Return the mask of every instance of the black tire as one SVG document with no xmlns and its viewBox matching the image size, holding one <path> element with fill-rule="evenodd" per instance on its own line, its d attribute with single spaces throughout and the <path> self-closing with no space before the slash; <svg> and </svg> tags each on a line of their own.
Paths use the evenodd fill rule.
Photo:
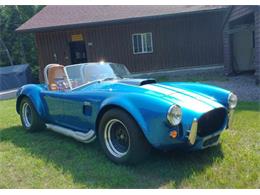
<svg viewBox="0 0 260 195">
<path fill-rule="evenodd" d="M 108 158 L 114 162 L 120 164 L 134 164 L 139 162 L 145 159 L 149 154 L 151 150 L 151 145 L 147 141 L 143 134 L 142 130 L 136 122 L 132 117 L 132 116 L 123 110 L 116 108 L 117 109 L 112 109 L 106 112 L 103 116 L 100 122 L 98 132 L 99 139 L 101 146 L 105 153 Z M 115 142 L 119 143 L 118 139 L 121 139 L 121 134 L 124 134 L 123 138 L 128 136 L 130 138 L 125 140 L 123 145 L 128 149 L 123 150 L 123 154 L 118 155 L 117 150 L 113 143 Z M 109 138 L 112 142 L 106 141 L 108 139 L 106 135 L 110 134 L 109 137 L 112 137 L 112 134 L 117 134 L 117 132 L 113 133 L 107 133 L 112 131 L 113 127 L 115 132 L 119 129 L 124 132 L 120 134 L 120 138 L 115 138 L 116 139 Z M 111 125 L 115 125 L 113 126 L 111 128 Z M 115 137 L 118 135 L 113 135 Z M 112 140 L 117 140 L 113 142 Z M 119 145 L 121 144 L 116 144 Z"/>
<path fill-rule="evenodd" d="M 39 131 L 45 129 L 45 125 L 43 121 L 42 121 L 29 98 L 25 97 L 21 100 L 19 111 L 21 121 L 23 126 L 27 131 L 32 132 Z M 30 117 L 26 116 L 25 118 L 25 114 L 22 113 L 25 112 L 25 109 L 28 109 L 31 114 L 30 113 Z M 30 119 L 29 121 L 28 119 L 29 117 Z M 26 107 L 28 108 L 25 108 Z M 27 121 L 26 119 L 27 118 Z"/>
</svg>

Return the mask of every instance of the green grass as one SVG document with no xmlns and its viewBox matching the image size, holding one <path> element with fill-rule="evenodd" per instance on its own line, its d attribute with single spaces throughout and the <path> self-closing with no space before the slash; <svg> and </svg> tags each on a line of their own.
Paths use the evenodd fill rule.
<svg viewBox="0 0 260 195">
<path fill-rule="evenodd" d="M 221 137 L 221 145 L 202 151 L 181 153 L 181 151 L 163 152 L 154 151 L 149 158 L 145 162 L 135 166 L 123 166 L 115 165 L 106 158 L 97 142 L 87 145 L 47 130 L 36 133 L 28 133 L 23 130 L 18 116 L 15 111 L 15 100 L 9 100 L 5 101 L 0 101 L 0 140 L 0 188 L 260 188 L 260 149 L 259 145 L 260 131 L 260 119 L 259 104 L 251 102 L 241 102 L 236 111 L 232 129 L 224 132 Z"/>
</svg>

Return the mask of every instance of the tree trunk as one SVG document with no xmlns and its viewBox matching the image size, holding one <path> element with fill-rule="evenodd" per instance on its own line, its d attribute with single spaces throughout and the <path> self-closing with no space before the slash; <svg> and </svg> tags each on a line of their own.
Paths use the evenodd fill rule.
<svg viewBox="0 0 260 195">
<path fill-rule="evenodd" d="M 5 44 L 4 43 L 0 37 L 0 45 L 2 45 L 2 48 L 3 46 L 5 52 L 6 52 L 8 58 L 11 66 L 13 65 L 13 61 L 9 51 Z"/>
</svg>

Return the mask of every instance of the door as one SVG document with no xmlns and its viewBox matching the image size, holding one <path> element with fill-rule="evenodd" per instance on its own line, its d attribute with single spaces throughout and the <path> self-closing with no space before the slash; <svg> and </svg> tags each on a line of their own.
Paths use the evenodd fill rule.
<svg viewBox="0 0 260 195">
<path fill-rule="evenodd" d="M 63 111 L 64 109 L 63 116 L 64 120 L 63 121 L 63 125 L 68 128 L 85 133 L 89 131 L 91 126 L 92 118 L 92 106 L 90 102 L 86 100 L 85 102 L 83 99 L 88 99 L 86 94 L 86 98 L 80 98 L 80 95 L 68 94 L 63 100 Z"/>
<path fill-rule="evenodd" d="M 45 104 L 46 112 L 46 116 L 49 122 L 55 124 L 60 125 L 64 124 L 64 115 L 63 117 L 64 109 L 64 104 L 63 100 L 64 98 L 65 92 L 57 91 L 47 91 L 47 90 L 42 92 L 42 96 Z"/>
<path fill-rule="evenodd" d="M 74 64 L 83 63 L 87 62 L 87 59 L 86 46 L 84 41 L 77 41 L 75 42 L 70 42 L 70 47 L 71 59 L 71 63 Z"/>
<path fill-rule="evenodd" d="M 72 94 L 71 92 L 53 91 L 43 91 L 42 94 L 45 101 L 45 105 L 47 113 L 47 118 L 50 123 L 65 127 L 71 129 L 75 131 L 79 131 L 85 133 L 91 130 L 91 125 L 93 121 L 92 114 L 92 106 L 91 102 L 81 98 L 78 98 L 81 96 L 77 94 Z"/>
<path fill-rule="evenodd" d="M 247 71 L 254 70 L 253 60 L 254 58 L 254 40 L 253 31 L 248 29 L 243 29 L 233 34 L 233 61 L 235 69 L 239 72 L 243 71 Z"/>
</svg>

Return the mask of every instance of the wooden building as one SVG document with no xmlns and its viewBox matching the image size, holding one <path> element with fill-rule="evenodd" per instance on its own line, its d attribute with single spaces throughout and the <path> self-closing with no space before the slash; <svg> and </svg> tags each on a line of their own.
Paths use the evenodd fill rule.
<svg viewBox="0 0 260 195">
<path fill-rule="evenodd" d="M 17 29 L 18 32 L 30 32 L 35 34 L 39 58 L 39 63 L 41 72 L 40 77 L 42 81 L 42 71 L 45 66 L 50 63 L 57 63 L 65 65 L 86 62 L 107 61 L 125 64 L 131 72 L 143 72 L 187 66 L 197 66 L 213 64 L 223 64 L 223 24 L 227 9 L 227 6 L 180 6 L 176 5 L 172 6 L 114 6 L 47 6 L 42 10 Z"/>
<path fill-rule="evenodd" d="M 224 24 L 224 37 L 223 35 L 224 43 L 224 61 L 226 73 L 229 74 L 247 72 L 251 72 L 255 74 L 256 78 L 256 83 L 260 83 L 260 6 L 231 6 L 227 12 L 226 18 Z"/>
</svg>

